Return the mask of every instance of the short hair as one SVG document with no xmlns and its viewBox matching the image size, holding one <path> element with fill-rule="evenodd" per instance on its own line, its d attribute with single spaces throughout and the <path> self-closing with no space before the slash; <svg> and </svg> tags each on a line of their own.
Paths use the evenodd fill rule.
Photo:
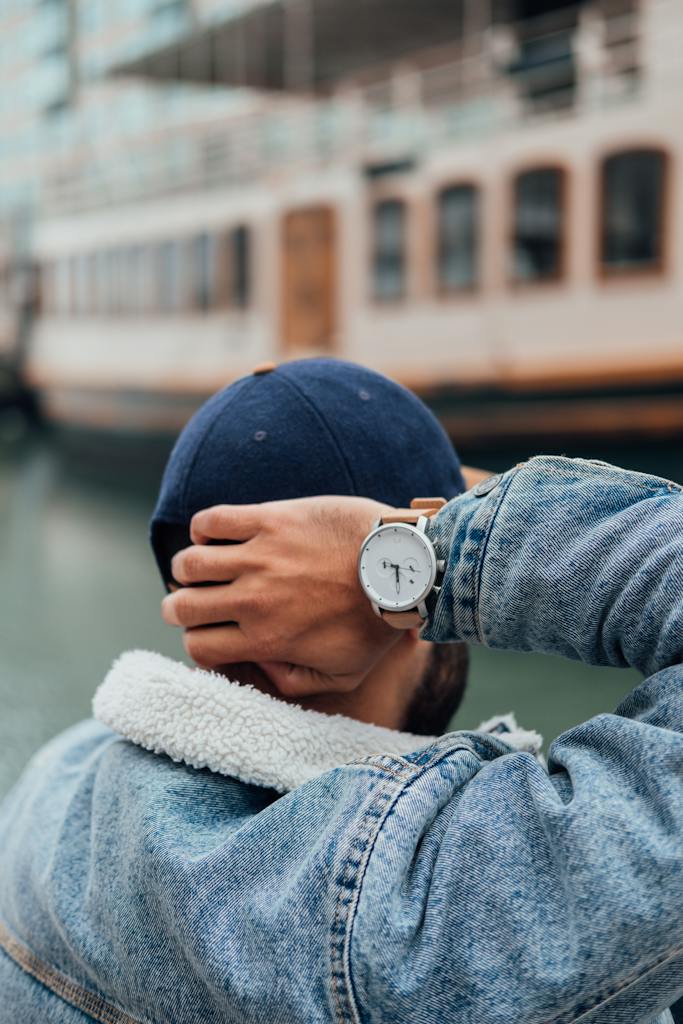
<svg viewBox="0 0 683 1024">
<path fill-rule="evenodd" d="M 408 706 L 402 728 L 416 735 L 439 735 L 447 730 L 450 722 L 460 705 L 466 689 L 469 666 L 469 649 L 465 642 L 432 644 L 427 666 Z"/>
</svg>

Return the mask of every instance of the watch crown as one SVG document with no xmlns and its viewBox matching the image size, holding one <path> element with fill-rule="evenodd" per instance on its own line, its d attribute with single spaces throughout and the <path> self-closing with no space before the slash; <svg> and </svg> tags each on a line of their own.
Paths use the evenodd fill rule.
<svg viewBox="0 0 683 1024">
<path fill-rule="evenodd" d="M 444 559 L 439 559 L 437 562 L 437 570 L 440 574 L 441 573 L 445 572 L 446 567 L 446 563 Z"/>
</svg>

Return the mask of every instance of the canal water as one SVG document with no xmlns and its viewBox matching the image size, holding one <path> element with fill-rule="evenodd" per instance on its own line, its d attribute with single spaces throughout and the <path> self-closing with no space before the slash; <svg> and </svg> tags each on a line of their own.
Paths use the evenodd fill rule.
<svg viewBox="0 0 683 1024">
<path fill-rule="evenodd" d="M 0 441 L 0 796 L 11 785 L 32 753 L 51 736 L 88 715 L 93 692 L 117 654 L 129 648 L 152 648 L 173 657 L 184 657 L 179 635 L 161 622 L 158 609 L 162 592 L 147 542 L 147 526 L 166 449 L 165 445 L 129 444 L 121 448 L 42 435 L 10 443 Z M 541 730 L 548 743 L 556 734 L 592 715 L 612 709 L 639 678 L 635 672 L 590 668 L 559 659 L 475 649 L 468 693 L 455 724 L 470 728 L 491 714 L 515 710 L 521 724 Z M 564 452 L 602 458 L 676 479 L 683 479 L 683 461 L 677 444 L 613 450 L 595 444 Z M 530 452 L 507 451 L 496 454 L 465 452 L 466 460 L 493 470 L 502 470 Z"/>
</svg>

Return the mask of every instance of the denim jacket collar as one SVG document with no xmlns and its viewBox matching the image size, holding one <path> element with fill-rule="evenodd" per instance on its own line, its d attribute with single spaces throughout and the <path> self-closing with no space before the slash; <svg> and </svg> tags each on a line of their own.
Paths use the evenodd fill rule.
<svg viewBox="0 0 683 1024">
<path fill-rule="evenodd" d="M 433 743 L 436 737 L 420 736 L 368 724 L 340 715 L 329 715 L 285 703 L 246 685 L 237 684 L 220 675 L 196 669 L 149 651 L 130 651 L 117 660 L 96 693 L 92 708 L 97 719 L 135 744 L 178 761 L 284 793 L 333 768 L 378 754 L 406 755 Z M 518 729 L 513 715 L 494 718 L 480 727 L 481 731 L 494 733 L 513 749 L 525 749 L 537 754 L 542 741 L 539 735 Z"/>
</svg>

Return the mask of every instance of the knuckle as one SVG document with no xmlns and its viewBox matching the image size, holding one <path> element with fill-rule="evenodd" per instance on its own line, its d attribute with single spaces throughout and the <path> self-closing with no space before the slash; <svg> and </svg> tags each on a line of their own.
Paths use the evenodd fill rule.
<svg viewBox="0 0 683 1024">
<path fill-rule="evenodd" d="M 212 667 L 212 661 L 207 652 L 205 639 L 199 631 L 193 630 L 187 630 L 183 636 L 183 646 L 188 656 L 200 666 L 208 668 Z"/>
<path fill-rule="evenodd" d="M 174 599 L 174 608 L 177 619 L 183 625 L 191 625 L 194 611 L 194 596 L 190 591 L 181 590 L 176 592 Z"/>
<path fill-rule="evenodd" d="M 181 571 L 188 582 L 201 578 L 203 563 L 202 552 L 194 548 L 190 548 L 183 553 L 183 557 L 181 565 Z"/>
<path fill-rule="evenodd" d="M 267 594 L 262 587 L 251 587 L 242 591 L 239 600 L 239 607 L 241 612 L 251 617 L 261 619 L 268 615 L 270 602 Z"/>
</svg>

